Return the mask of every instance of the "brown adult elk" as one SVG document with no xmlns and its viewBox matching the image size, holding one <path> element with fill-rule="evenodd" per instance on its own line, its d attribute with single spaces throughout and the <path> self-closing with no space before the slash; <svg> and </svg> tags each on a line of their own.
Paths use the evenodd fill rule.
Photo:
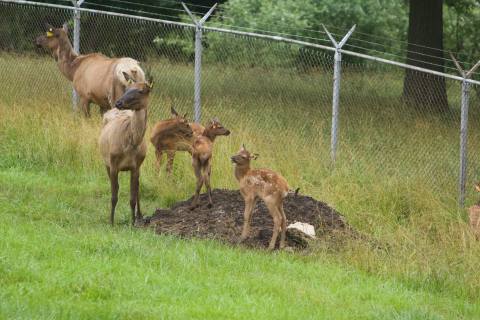
<svg viewBox="0 0 480 320">
<path fill-rule="evenodd" d="M 190 207 L 191 210 L 195 209 L 198 205 L 200 192 L 204 183 L 206 185 L 209 200 L 208 207 L 212 207 L 213 203 L 211 193 L 210 179 L 211 173 L 211 163 L 213 151 L 213 145 L 216 137 L 222 135 L 227 136 L 231 133 L 228 129 L 224 128 L 217 118 L 214 118 L 204 130 L 201 136 L 196 137 L 192 145 L 192 164 L 197 181 L 196 184 L 196 188 L 194 198 Z"/>
<path fill-rule="evenodd" d="M 191 153 L 192 145 L 194 137 L 194 132 L 186 117 L 186 113 L 184 116 L 180 116 L 172 106 L 171 108 L 171 112 L 174 118 L 165 120 L 158 121 L 153 127 L 150 141 L 154 145 L 155 149 L 157 169 L 160 169 L 162 155 L 164 151 L 167 153 L 167 173 L 171 174 L 173 167 L 174 154 L 176 150 L 187 151 Z"/>
<path fill-rule="evenodd" d="M 245 202 L 244 221 L 243 228 L 240 240 L 242 242 L 248 237 L 252 215 L 257 198 L 263 199 L 274 222 L 273 233 L 268 248 L 270 250 L 274 250 L 279 231 L 281 231 L 280 244 L 280 249 L 285 248 L 286 230 L 286 217 L 283 207 L 283 200 L 288 195 L 289 189 L 287 181 L 279 174 L 269 169 L 251 169 L 250 165 L 251 159 L 255 160 L 258 156 L 257 154 L 252 154 L 242 146 L 238 153 L 230 158 L 235 165 L 235 177 L 239 182 L 240 190 Z"/>
<path fill-rule="evenodd" d="M 140 208 L 139 189 L 139 185 L 140 167 L 145 158 L 147 147 L 144 139 L 147 123 L 147 108 L 149 97 L 152 87 L 152 82 L 135 82 L 127 73 L 123 73 L 126 80 L 133 83 L 131 86 L 115 104 L 116 109 L 113 109 L 105 113 L 103 120 L 103 127 L 99 139 L 99 146 L 111 184 L 111 210 L 110 221 L 113 226 L 114 221 L 115 209 L 118 199 L 118 175 L 120 171 L 130 171 L 131 175 L 130 180 L 130 203 L 132 218 L 132 224 L 143 219 Z"/>
<path fill-rule="evenodd" d="M 115 103 L 124 93 L 129 85 L 123 76 L 123 73 L 127 73 L 129 77 L 139 82 L 145 82 L 145 75 L 143 71 L 136 60 L 129 58 L 109 58 L 99 53 L 95 53 L 84 55 L 80 55 L 74 51 L 68 37 L 68 29 L 65 23 L 62 28 L 55 28 L 48 24 L 46 33 L 37 37 L 35 41 L 36 45 L 50 51 L 57 62 L 59 68 L 63 75 L 69 80 L 73 82 L 73 86 L 78 94 L 80 106 L 86 116 L 90 116 L 90 103 L 92 102 L 99 105 L 102 113 L 113 107 Z"/>
</svg>

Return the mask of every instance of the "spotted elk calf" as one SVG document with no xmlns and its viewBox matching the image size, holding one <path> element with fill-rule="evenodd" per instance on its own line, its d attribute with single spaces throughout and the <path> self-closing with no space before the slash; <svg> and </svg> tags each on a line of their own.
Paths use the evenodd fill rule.
<svg viewBox="0 0 480 320">
<path fill-rule="evenodd" d="M 243 242 L 248 237 L 253 210 L 258 198 L 262 199 L 265 203 L 273 220 L 274 225 L 273 230 L 273 234 L 268 247 L 269 251 L 274 249 L 279 232 L 281 232 L 280 243 L 280 249 L 285 248 L 286 230 L 286 217 L 283 207 L 283 201 L 289 191 L 289 187 L 287 181 L 279 174 L 269 169 L 251 169 L 250 164 L 251 160 L 255 160 L 259 155 L 248 152 L 243 145 L 238 153 L 230 158 L 235 165 L 235 176 L 239 183 L 240 187 L 240 192 L 245 200 L 244 222 L 240 242 Z"/>
<path fill-rule="evenodd" d="M 201 136 L 196 137 L 192 145 L 192 164 L 197 181 L 195 193 L 190 209 L 192 210 L 199 206 L 199 194 L 204 183 L 206 185 L 209 200 L 208 207 L 212 207 L 213 203 L 211 193 L 210 179 L 211 173 L 211 163 L 213 151 L 213 145 L 217 136 L 228 136 L 231 132 L 221 124 L 217 118 L 214 118 L 204 130 Z"/>
</svg>

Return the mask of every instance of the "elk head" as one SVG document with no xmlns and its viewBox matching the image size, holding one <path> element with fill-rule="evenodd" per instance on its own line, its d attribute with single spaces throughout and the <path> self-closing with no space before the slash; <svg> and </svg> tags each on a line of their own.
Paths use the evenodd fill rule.
<svg viewBox="0 0 480 320">
<path fill-rule="evenodd" d="M 227 136 L 230 134 L 230 131 L 226 128 L 219 122 L 218 117 L 217 119 L 216 117 L 211 120 L 209 126 L 204 130 L 207 131 L 208 131 L 208 135 L 211 136 L 218 136 L 222 135 Z"/>
<path fill-rule="evenodd" d="M 59 55 L 59 49 L 63 41 L 63 43 L 68 40 L 68 27 L 66 23 L 60 28 L 55 28 L 47 22 L 45 26 L 47 31 L 43 34 L 36 37 L 35 42 L 36 46 L 44 49 L 50 51 L 52 55 L 57 59 Z"/>
<path fill-rule="evenodd" d="M 249 165 L 250 161 L 252 160 L 256 160 L 259 156 L 259 154 L 253 153 L 251 153 L 246 149 L 244 143 L 238 152 L 238 153 L 234 155 L 231 157 L 231 161 L 235 164 L 241 166 L 245 165 Z"/>
<path fill-rule="evenodd" d="M 136 110 L 140 110 L 146 108 L 148 104 L 149 95 L 153 87 L 153 83 L 152 79 L 144 82 L 136 82 L 136 80 L 130 77 L 127 73 L 123 72 L 123 74 L 129 85 L 128 90 L 124 93 L 122 97 L 115 102 L 115 107 L 121 110 L 124 109 Z"/>
</svg>

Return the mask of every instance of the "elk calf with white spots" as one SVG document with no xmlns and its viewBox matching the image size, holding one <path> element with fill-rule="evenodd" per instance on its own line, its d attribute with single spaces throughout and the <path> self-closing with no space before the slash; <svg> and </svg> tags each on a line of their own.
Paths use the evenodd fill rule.
<svg viewBox="0 0 480 320">
<path fill-rule="evenodd" d="M 209 200 L 208 207 L 212 207 L 213 203 L 211 193 L 210 179 L 211 173 L 211 162 L 213 150 L 213 144 L 217 136 L 221 136 L 222 135 L 227 136 L 231 133 L 228 129 L 224 128 L 217 118 L 214 118 L 204 130 L 201 136 L 196 137 L 192 145 L 192 166 L 193 166 L 197 181 L 195 195 L 190 208 L 192 210 L 198 206 L 200 192 L 204 183 L 207 189 Z"/>
<path fill-rule="evenodd" d="M 242 242 L 248 237 L 253 210 L 258 197 L 264 201 L 273 219 L 274 224 L 272 237 L 270 241 L 268 249 L 273 251 L 279 232 L 281 232 L 280 243 L 280 249 L 285 248 L 286 232 L 286 217 L 283 207 L 283 201 L 289 191 L 288 183 L 281 175 L 269 169 L 250 169 L 250 161 L 257 158 L 258 154 L 251 154 L 243 145 L 239 152 L 230 158 L 235 165 L 235 176 L 240 185 L 240 191 L 245 201 L 244 221 L 243 228 L 240 240 Z"/>
</svg>

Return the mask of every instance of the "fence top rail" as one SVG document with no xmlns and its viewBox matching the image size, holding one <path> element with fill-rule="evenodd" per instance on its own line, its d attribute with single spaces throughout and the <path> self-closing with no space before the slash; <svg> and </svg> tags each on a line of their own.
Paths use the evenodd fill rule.
<svg viewBox="0 0 480 320">
<path fill-rule="evenodd" d="M 75 11 L 95 13 L 106 15 L 121 17 L 154 22 L 192 28 L 196 27 L 194 24 L 167 20 L 113 12 L 100 10 L 46 3 L 23 0 L 0 0 L 0 2 L 7 3 L 23 4 L 37 6 L 57 8 Z M 348 50 L 340 49 L 340 53 L 379 62 L 417 71 L 447 78 L 459 81 L 464 81 L 471 84 L 480 85 L 480 81 L 465 78 L 458 76 L 445 73 L 400 62 L 386 59 L 356 52 Z M 335 48 L 327 46 L 275 35 L 260 34 L 258 33 L 241 31 L 217 27 L 203 26 L 203 29 L 217 32 L 234 34 L 283 42 L 296 44 L 309 47 L 330 51 L 335 51 Z"/>
</svg>

